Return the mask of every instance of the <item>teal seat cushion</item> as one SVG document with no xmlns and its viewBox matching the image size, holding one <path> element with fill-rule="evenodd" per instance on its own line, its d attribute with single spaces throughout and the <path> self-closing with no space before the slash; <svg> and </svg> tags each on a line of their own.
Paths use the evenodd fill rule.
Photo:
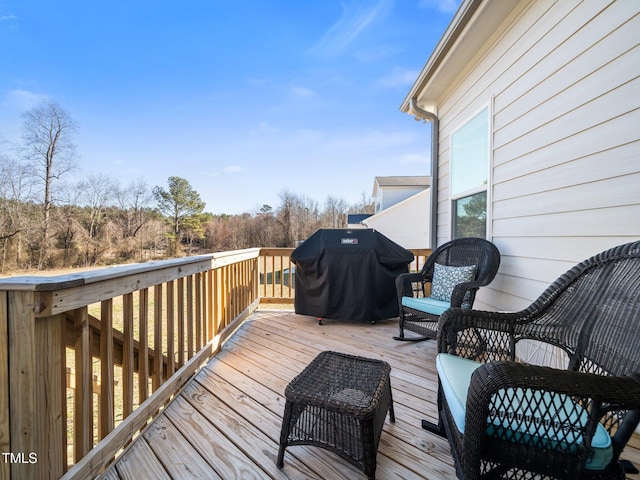
<svg viewBox="0 0 640 480">
<path fill-rule="evenodd" d="M 422 298 L 406 297 L 402 297 L 402 305 L 406 307 L 425 312 L 430 314 L 439 316 L 445 311 L 450 308 L 450 302 L 438 300 L 428 297 Z"/>
<path fill-rule="evenodd" d="M 581 431 L 570 426 L 586 423 L 588 412 L 566 395 L 552 395 L 547 392 L 519 388 L 500 391 L 496 396 L 508 399 L 496 405 L 497 399 L 490 408 L 491 415 L 487 429 L 487 435 L 526 444 L 543 445 L 547 448 L 570 450 L 570 444 L 581 443 Z M 483 364 L 452 355 L 442 353 L 437 355 L 436 364 L 442 390 L 457 428 L 464 434 L 467 393 L 473 372 Z M 610 436 L 604 427 L 599 423 L 592 441 L 593 455 L 586 463 L 586 469 L 599 470 L 605 468 L 611 460 L 613 454 Z M 524 425 L 520 420 L 524 416 L 531 421 Z"/>
<path fill-rule="evenodd" d="M 464 433 L 467 395 L 472 373 L 483 364 L 449 354 L 438 354 L 436 358 L 436 366 L 442 390 L 457 428 L 462 433 Z"/>
</svg>

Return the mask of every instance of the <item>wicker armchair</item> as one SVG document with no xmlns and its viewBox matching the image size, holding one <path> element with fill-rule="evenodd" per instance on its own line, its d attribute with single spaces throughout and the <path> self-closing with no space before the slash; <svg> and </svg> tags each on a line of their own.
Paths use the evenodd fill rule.
<svg viewBox="0 0 640 480">
<path fill-rule="evenodd" d="M 472 308 L 476 293 L 479 287 L 488 285 L 494 279 L 500 264 L 500 253 L 493 243 L 481 238 L 459 238 L 441 245 L 429 256 L 420 272 L 399 275 L 396 280 L 399 308 L 399 335 L 393 339 L 411 341 L 433 339 L 437 338 L 437 323 L 442 312 L 450 307 Z M 436 264 L 448 267 L 462 267 L 475 265 L 475 272 L 470 280 L 456 285 L 451 294 L 450 301 L 442 300 L 432 300 L 432 295 L 425 298 L 425 286 L 432 283 Z M 405 337 L 405 329 L 421 335 Z"/>
<path fill-rule="evenodd" d="M 442 314 L 439 324 L 437 367 L 439 379 L 438 405 L 439 413 L 439 431 L 448 437 L 458 477 L 469 480 L 483 478 L 625 479 L 624 465 L 618 458 L 640 420 L 640 241 L 605 251 L 575 266 L 549 286 L 533 304 L 518 313 L 505 313 L 452 309 Z"/>
</svg>

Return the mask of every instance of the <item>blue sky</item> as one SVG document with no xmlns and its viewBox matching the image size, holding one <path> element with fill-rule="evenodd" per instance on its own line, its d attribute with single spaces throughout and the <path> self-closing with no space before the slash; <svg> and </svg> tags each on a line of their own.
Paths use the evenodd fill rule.
<svg viewBox="0 0 640 480">
<path fill-rule="evenodd" d="M 429 127 L 400 112 L 399 106 L 453 16 L 460 0 L 196 0 L 181 2 L 170 0 L 98 1 L 0 0 L 0 137 L 9 145 L 20 140 L 23 113 L 46 98 L 56 101 L 81 126 L 75 138 L 78 152 L 76 175 L 103 173 L 118 179 L 123 186 L 142 177 L 150 187 L 166 184 L 168 176 L 176 175 L 187 179 L 207 203 L 206 212 L 234 214 L 257 211 L 264 203 L 277 207 L 282 190 L 315 199 L 322 205 L 329 194 L 355 204 L 363 193 L 370 196 L 375 175 L 427 175 L 429 171 Z"/>
</svg>

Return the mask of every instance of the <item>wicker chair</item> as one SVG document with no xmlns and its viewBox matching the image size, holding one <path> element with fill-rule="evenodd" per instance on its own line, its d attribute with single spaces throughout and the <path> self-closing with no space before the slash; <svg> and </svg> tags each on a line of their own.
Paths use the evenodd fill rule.
<svg viewBox="0 0 640 480">
<path fill-rule="evenodd" d="M 397 340 L 407 340 L 411 341 L 433 339 L 437 338 L 437 324 L 440 314 L 449 307 L 472 308 L 478 287 L 487 285 L 494 279 L 500 264 L 500 253 L 493 243 L 481 238 L 460 238 L 445 243 L 432 252 L 419 273 L 401 274 L 395 279 L 399 305 L 399 336 L 393 338 Z M 431 284 L 437 264 L 449 267 L 462 267 L 476 265 L 475 274 L 470 281 L 466 281 L 455 286 L 449 301 L 437 300 L 433 301 L 431 296 L 424 298 L 426 284 Z M 420 336 L 405 337 L 405 329 L 419 334 Z"/>
<path fill-rule="evenodd" d="M 575 266 L 549 286 L 533 304 L 518 313 L 505 313 L 452 309 L 442 314 L 439 324 L 437 367 L 439 379 L 438 405 L 440 425 L 432 426 L 448 437 L 458 477 L 467 480 L 485 478 L 529 479 L 536 478 L 567 479 L 623 479 L 625 462 L 619 461 L 620 454 L 640 421 L 640 245 L 639 241 L 605 251 Z"/>
</svg>

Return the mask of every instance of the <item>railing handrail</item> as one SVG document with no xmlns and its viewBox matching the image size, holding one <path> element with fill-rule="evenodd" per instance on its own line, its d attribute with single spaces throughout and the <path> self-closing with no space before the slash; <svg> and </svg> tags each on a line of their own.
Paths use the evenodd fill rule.
<svg viewBox="0 0 640 480">
<path fill-rule="evenodd" d="M 60 290 L 129 276 L 142 273 L 148 273 L 172 267 L 179 267 L 210 260 L 213 267 L 220 266 L 231 257 L 239 255 L 263 255 L 272 256 L 277 255 L 288 256 L 295 249 L 291 247 L 255 247 L 186 257 L 140 263 L 121 265 L 74 273 L 48 276 L 44 275 L 23 275 L 0 278 L 0 290 L 35 291 L 49 291 Z M 415 255 L 427 256 L 432 250 L 427 248 L 409 249 Z"/>
<path fill-rule="evenodd" d="M 261 248 L 250 248 L 178 258 L 140 263 L 121 265 L 74 273 L 48 276 L 42 275 L 25 275 L 0 278 L 0 290 L 35 291 L 47 291 L 62 290 L 125 277 L 143 273 L 149 273 L 169 268 L 180 267 L 210 261 L 213 268 L 229 263 L 229 258 L 248 255 L 255 258 L 259 253 Z"/>
</svg>

